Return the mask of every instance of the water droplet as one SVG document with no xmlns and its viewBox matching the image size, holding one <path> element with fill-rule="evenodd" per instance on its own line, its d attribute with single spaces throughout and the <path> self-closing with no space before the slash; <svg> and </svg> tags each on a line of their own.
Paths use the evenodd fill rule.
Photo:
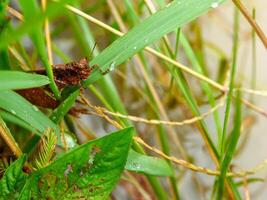
<svg viewBox="0 0 267 200">
<path fill-rule="evenodd" d="M 15 109 L 14 111 L 13 108 L 10 112 L 15 115 L 16 115 Z"/>
<path fill-rule="evenodd" d="M 145 39 L 145 43 L 148 43 L 148 39 Z"/>
<path fill-rule="evenodd" d="M 112 71 L 114 70 L 116 66 L 116 62 L 114 60 L 110 65 L 109 70 Z"/>
<path fill-rule="evenodd" d="M 216 8 L 220 5 L 219 4 L 218 2 L 214 2 L 211 4 L 211 8 Z"/>
<path fill-rule="evenodd" d="M 135 46 L 132 48 L 135 50 L 138 48 Z"/>
<path fill-rule="evenodd" d="M 35 111 L 39 111 L 39 109 L 34 105 L 33 104 L 33 108 Z"/>
</svg>

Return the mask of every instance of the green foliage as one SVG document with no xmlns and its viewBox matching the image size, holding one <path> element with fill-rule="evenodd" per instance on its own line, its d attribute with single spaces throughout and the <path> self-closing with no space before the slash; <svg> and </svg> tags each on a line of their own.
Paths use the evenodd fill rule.
<svg viewBox="0 0 267 200">
<path fill-rule="evenodd" d="M 138 153 L 132 150 L 129 153 L 125 167 L 125 169 L 132 171 L 139 172 L 137 173 L 142 173 L 150 175 L 159 176 L 173 176 L 173 172 L 168 163 L 164 160 L 160 159 L 156 157 L 146 156 Z"/>
<path fill-rule="evenodd" d="M 36 134 L 40 135 L 48 129 L 46 128 L 52 128 L 56 133 L 59 138 L 60 138 L 60 134 L 59 127 L 55 124 L 43 113 L 35 106 L 31 104 L 18 94 L 10 90 L 4 90 L 0 92 L 0 108 L 1 108 L 11 113 L 25 122 L 36 130 Z M 60 139 L 59 142 L 60 144 Z"/>
<path fill-rule="evenodd" d="M 112 69 L 134 55 L 136 53 L 156 40 L 160 38 L 166 34 L 178 28 L 191 21 L 203 13 L 207 12 L 211 8 L 211 4 L 215 1 L 213 0 L 185 0 L 183 1 L 174 1 L 163 9 L 157 12 L 149 17 L 133 28 L 122 37 L 118 39 L 91 61 L 92 65 L 96 64 L 101 67 L 101 71 L 104 71 L 110 68 Z M 92 83 L 101 78 L 101 72 L 97 69 L 94 74 L 91 75 L 85 83 L 86 86 Z M 216 1 L 218 4 L 224 1 L 222 0 Z"/>
<path fill-rule="evenodd" d="M 0 183 L 0 190 L 1 198 L 24 199 L 55 199 L 60 197 L 62 199 L 79 199 L 83 198 L 88 199 L 107 199 L 123 171 L 132 139 L 133 128 L 128 128 L 110 134 L 106 136 L 75 148 L 64 154 L 47 166 L 43 166 L 29 175 L 28 177 L 21 170 L 26 159 L 26 156 L 22 156 L 8 168 Z"/>
<path fill-rule="evenodd" d="M 25 183 L 27 176 L 22 170 L 22 168 L 26 160 L 26 156 L 24 155 L 10 165 L 3 176 L 0 181 L 0 198 L 1 200 L 12 199 L 17 199 L 20 191 Z"/>
<path fill-rule="evenodd" d="M 0 79 L 1 81 L 0 90 L 13 90 L 31 88 L 38 87 L 49 84 L 49 80 L 46 76 L 34 74 L 27 73 L 16 71 L 0 71 Z"/>
</svg>

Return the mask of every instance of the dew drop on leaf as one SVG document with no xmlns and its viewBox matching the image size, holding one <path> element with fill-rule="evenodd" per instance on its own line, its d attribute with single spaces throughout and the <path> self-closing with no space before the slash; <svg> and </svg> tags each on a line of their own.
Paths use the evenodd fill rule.
<svg viewBox="0 0 267 200">
<path fill-rule="evenodd" d="M 15 115 L 16 115 L 15 109 L 14 111 L 13 108 L 10 112 Z"/>
<path fill-rule="evenodd" d="M 35 111 L 39 111 L 39 109 L 34 105 L 33 104 L 33 108 Z"/>
<path fill-rule="evenodd" d="M 219 4 L 218 2 L 214 2 L 211 4 L 211 8 L 216 8 L 220 5 Z"/>
</svg>

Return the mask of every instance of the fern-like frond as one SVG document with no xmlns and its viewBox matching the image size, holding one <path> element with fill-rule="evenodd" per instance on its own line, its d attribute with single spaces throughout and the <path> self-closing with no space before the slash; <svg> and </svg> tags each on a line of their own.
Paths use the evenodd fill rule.
<svg viewBox="0 0 267 200">
<path fill-rule="evenodd" d="M 50 162 L 53 156 L 57 141 L 57 138 L 55 132 L 51 129 L 47 129 L 43 137 L 42 138 L 39 153 L 32 163 L 32 165 L 34 169 L 38 169 L 46 167 Z"/>
</svg>

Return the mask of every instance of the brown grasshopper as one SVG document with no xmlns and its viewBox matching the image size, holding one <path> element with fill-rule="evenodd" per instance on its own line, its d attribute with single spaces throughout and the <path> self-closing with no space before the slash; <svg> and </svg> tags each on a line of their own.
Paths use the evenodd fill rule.
<svg viewBox="0 0 267 200">
<path fill-rule="evenodd" d="M 67 86 L 76 86 L 81 84 L 81 81 L 87 79 L 95 67 L 96 66 L 89 67 L 87 58 L 84 58 L 79 61 L 74 61 L 69 63 L 63 64 L 53 65 L 54 80 L 58 88 L 61 90 Z M 45 108 L 49 108 L 54 109 L 60 105 L 60 101 L 56 100 L 48 86 L 44 87 L 32 88 L 28 89 L 16 90 L 17 94 L 18 93 L 33 104 Z M 82 113 L 86 110 L 82 109 L 73 108 L 68 112 L 76 117 L 80 113 Z M 46 75 L 46 70 L 36 70 L 32 72 L 39 74 Z"/>
</svg>

